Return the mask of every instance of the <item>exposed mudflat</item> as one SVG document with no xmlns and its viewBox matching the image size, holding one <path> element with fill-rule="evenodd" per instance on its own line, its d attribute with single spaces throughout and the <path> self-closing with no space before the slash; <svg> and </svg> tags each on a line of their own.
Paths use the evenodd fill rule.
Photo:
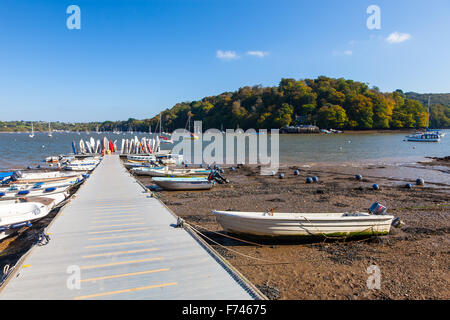
<svg viewBox="0 0 450 320">
<path fill-rule="evenodd" d="M 230 180 L 230 184 L 217 184 L 209 191 L 159 191 L 155 193 L 168 207 L 187 222 L 203 231 L 217 251 L 271 299 L 450 299 L 449 247 L 450 211 L 450 185 L 446 184 L 447 176 L 440 180 L 435 178 L 440 175 L 449 175 L 450 160 L 443 158 L 413 167 L 374 166 L 370 165 L 354 167 L 330 166 L 286 166 L 279 170 L 286 175 L 282 180 L 275 176 L 260 176 L 258 167 L 242 166 L 233 171 L 226 167 L 224 175 Z M 389 213 L 401 218 L 405 224 L 401 229 L 392 228 L 388 236 L 354 239 L 314 239 L 295 242 L 257 239 L 245 239 L 261 244 L 261 246 L 242 242 L 221 236 L 222 229 L 209 210 L 266 211 L 272 209 L 276 212 L 334 212 L 356 210 L 366 210 L 375 200 L 387 206 Z M 369 289 L 367 285 L 367 268 L 375 264 L 381 269 L 381 289 Z M 425 179 L 425 185 L 408 189 L 403 186 L 419 177 Z M 306 184 L 305 179 L 310 176 L 319 176 L 319 183 Z M 150 177 L 137 177 L 147 186 L 153 185 Z M 354 178 L 355 173 L 361 174 L 363 178 L 360 182 Z M 380 185 L 380 190 L 371 190 L 374 183 Z M 427 181 L 427 176 L 433 177 L 433 183 Z M 297 168 L 301 175 L 292 174 Z"/>
</svg>

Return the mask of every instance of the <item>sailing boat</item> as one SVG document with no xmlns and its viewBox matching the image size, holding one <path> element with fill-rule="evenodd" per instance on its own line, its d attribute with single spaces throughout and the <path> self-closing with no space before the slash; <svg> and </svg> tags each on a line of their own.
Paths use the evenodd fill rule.
<svg viewBox="0 0 450 320">
<path fill-rule="evenodd" d="M 437 130 L 430 130 L 429 127 L 429 112 L 430 96 L 428 99 L 427 121 L 426 131 L 424 132 L 417 133 L 413 135 L 409 136 L 406 136 L 407 140 L 407 141 L 416 142 L 438 142 L 440 141 L 441 135 L 439 131 Z"/>
<path fill-rule="evenodd" d="M 160 112 L 160 122 L 159 126 L 160 131 L 159 136 L 161 145 L 162 144 L 173 144 L 173 140 L 168 138 L 168 137 L 162 135 L 163 131 L 162 130 L 162 117 Z"/>
<path fill-rule="evenodd" d="M 426 133 L 436 134 L 441 138 L 445 136 L 445 132 L 442 132 L 437 129 L 432 130 L 430 129 L 429 128 L 429 120 L 430 102 L 430 97 L 429 95 L 428 99 L 427 120 L 427 125 L 425 134 Z"/>
<path fill-rule="evenodd" d="M 188 119 L 185 127 L 185 131 L 187 127 L 187 129 L 189 134 L 189 136 L 185 136 L 184 139 L 194 140 L 198 140 L 199 138 L 199 137 L 190 131 L 190 123 L 191 117 L 192 116 L 188 115 Z"/>
<path fill-rule="evenodd" d="M 31 138 L 35 137 L 34 136 L 34 127 L 32 122 L 32 131 L 30 135 L 28 136 Z"/>
<path fill-rule="evenodd" d="M 50 123 L 48 124 L 49 126 L 49 131 L 48 136 L 51 137 L 52 137 L 52 133 L 50 125 Z"/>
</svg>

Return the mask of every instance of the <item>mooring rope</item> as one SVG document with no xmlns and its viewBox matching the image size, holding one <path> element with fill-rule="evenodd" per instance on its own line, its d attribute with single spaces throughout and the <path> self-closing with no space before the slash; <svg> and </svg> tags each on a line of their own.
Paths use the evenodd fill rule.
<svg viewBox="0 0 450 320">
<path fill-rule="evenodd" d="M 191 226 L 189 226 L 190 228 L 201 236 L 212 242 L 217 245 L 225 249 L 235 253 L 242 256 L 247 257 L 247 258 L 262 261 L 272 263 L 277 263 L 277 262 L 269 260 L 259 258 L 247 255 L 232 249 L 226 247 L 208 237 L 202 233 L 202 232 Z"/>
<path fill-rule="evenodd" d="M 209 229 L 205 227 L 191 223 L 192 222 L 186 223 L 186 222 L 184 223 L 193 226 L 197 227 L 195 228 L 200 228 L 204 229 L 209 232 L 222 236 L 228 238 L 253 245 L 255 245 L 261 247 L 267 247 L 270 245 L 264 245 L 239 238 L 228 235 L 215 231 Z"/>
</svg>

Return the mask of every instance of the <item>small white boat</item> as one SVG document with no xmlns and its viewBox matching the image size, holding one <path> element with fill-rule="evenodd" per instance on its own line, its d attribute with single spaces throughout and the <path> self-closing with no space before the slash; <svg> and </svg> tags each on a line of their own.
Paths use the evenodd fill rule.
<svg viewBox="0 0 450 320">
<path fill-rule="evenodd" d="M 35 202 L 26 202 L 24 203 L 0 204 L 0 239 L 4 238 L 15 232 L 19 228 L 29 225 L 33 221 L 40 219 L 46 216 L 51 210 L 45 205 L 41 203 Z"/>
<path fill-rule="evenodd" d="M 86 158 L 88 159 L 74 160 L 66 164 L 64 167 L 65 170 L 76 171 L 90 171 L 95 169 L 100 162 L 101 160 L 97 158 Z"/>
<path fill-rule="evenodd" d="M 128 169 L 132 168 L 145 167 L 152 167 L 154 166 L 150 163 L 146 162 L 123 162 L 124 166 Z M 156 167 L 159 168 L 164 168 L 162 167 Z"/>
<path fill-rule="evenodd" d="M 27 197 L 28 196 L 18 197 L 14 197 L 7 199 L 0 198 L 0 205 L 19 203 L 26 202 L 41 202 L 47 205 L 51 210 L 55 207 L 60 203 L 69 197 L 70 194 L 68 190 L 62 192 L 55 193 L 49 194 L 35 195 Z"/>
<path fill-rule="evenodd" d="M 137 167 L 130 170 L 137 175 L 146 175 L 156 177 L 179 176 L 177 177 L 186 176 L 194 176 L 192 175 L 201 176 L 208 176 L 211 172 L 211 170 L 199 169 L 170 169 L 167 167 L 152 168 L 150 167 Z"/>
<path fill-rule="evenodd" d="M 95 169 L 96 167 L 96 165 L 90 164 L 67 164 L 64 168 L 64 170 L 73 171 L 91 171 Z"/>
<path fill-rule="evenodd" d="M 79 143 L 80 152 L 81 154 L 85 154 L 86 152 L 86 147 L 84 141 L 81 139 Z"/>
<path fill-rule="evenodd" d="M 71 187 L 83 181 L 84 177 L 81 176 L 74 179 L 71 178 L 69 179 L 59 181 L 41 182 L 29 184 L 10 184 L 0 187 L 0 193 L 5 192 L 17 190 L 17 191 L 22 190 L 35 190 L 49 188 Z"/>
<path fill-rule="evenodd" d="M 55 187 L 68 186 L 72 186 L 76 184 L 80 183 L 84 180 L 87 175 L 79 175 L 65 179 L 59 180 L 48 180 L 50 181 L 42 180 L 27 183 L 25 182 L 20 183 L 16 183 L 16 181 L 11 181 L 7 184 L 5 184 L 0 188 L 0 192 L 4 192 L 8 190 L 21 190 L 45 188 Z"/>
<path fill-rule="evenodd" d="M 155 161 L 156 159 L 157 158 L 153 155 L 128 155 L 127 158 L 128 160 L 137 161 L 146 161 L 144 162 Z"/>
<path fill-rule="evenodd" d="M 439 142 L 440 140 L 440 136 L 436 133 L 432 133 L 427 132 L 423 133 L 420 133 L 405 137 L 407 138 L 407 141 L 416 142 Z"/>
<path fill-rule="evenodd" d="M 64 192 L 69 189 L 70 185 L 64 185 L 60 186 L 42 187 L 36 188 L 16 189 L 12 188 L 5 190 L 0 190 L 0 201 L 17 199 L 23 197 L 42 196 L 44 197 L 50 195 Z"/>
<path fill-rule="evenodd" d="M 96 143 L 94 138 L 92 137 L 90 137 L 90 144 L 92 148 L 94 154 L 96 151 Z"/>
<path fill-rule="evenodd" d="M 45 160 L 48 163 L 55 163 L 59 162 L 60 158 L 59 156 L 48 156 L 50 157 L 46 157 Z"/>
<path fill-rule="evenodd" d="M 183 161 L 183 155 L 173 154 L 161 154 L 156 156 L 157 160 L 166 165 L 181 165 Z"/>
<path fill-rule="evenodd" d="M 199 178 L 193 177 L 189 178 L 161 177 L 156 177 L 151 180 L 156 184 L 163 189 L 176 191 L 177 190 L 207 190 L 211 189 L 214 184 L 214 181 L 207 178 Z"/>
<path fill-rule="evenodd" d="M 10 184 L 33 184 L 39 182 L 56 182 L 56 181 L 60 182 L 64 180 L 74 180 L 83 178 L 82 174 L 86 172 L 76 173 L 67 173 L 58 171 L 44 172 L 30 172 L 22 173 L 21 171 L 17 171 L 12 175 Z"/>
<path fill-rule="evenodd" d="M 388 234 L 390 230 L 391 224 L 394 216 L 390 215 L 382 215 L 360 212 L 332 213 L 298 213 L 254 212 L 222 211 L 211 210 L 218 222 L 226 232 L 253 236 L 270 237 L 285 237 L 324 236 L 353 236 L 376 235 Z"/>
</svg>

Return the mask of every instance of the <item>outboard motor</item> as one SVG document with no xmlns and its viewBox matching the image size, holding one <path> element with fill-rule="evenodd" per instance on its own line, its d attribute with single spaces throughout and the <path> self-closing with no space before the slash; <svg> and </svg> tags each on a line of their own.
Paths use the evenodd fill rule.
<svg viewBox="0 0 450 320">
<path fill-rule="evenodd" d="M 211 172 L 213 173 L 213 177 L 219 184 L 228 183 L 229 183 L 229 180 L 223 177 L 218 171 L 214 170 Z"/>
<path fill-rule="evenodd" d="M 210 174 L 208 176 L 208 181 L 210 181 L 214 178 L 215 172 L 215 170 L 211 170 Z"/>
<path fill-rule="evenodd" d="M 386 215 L 387 208 L 379 203 L 378 202 L 374 202 L 369 209 L 369 213 L 375 215 Z"/>
<path fill-rule="evenodd" d="M 14 181 L 15 181 L 22 177 L 22 172 L 20 171 L 15 171 L 11 177 L 11 180 Z"/>
</svg>

